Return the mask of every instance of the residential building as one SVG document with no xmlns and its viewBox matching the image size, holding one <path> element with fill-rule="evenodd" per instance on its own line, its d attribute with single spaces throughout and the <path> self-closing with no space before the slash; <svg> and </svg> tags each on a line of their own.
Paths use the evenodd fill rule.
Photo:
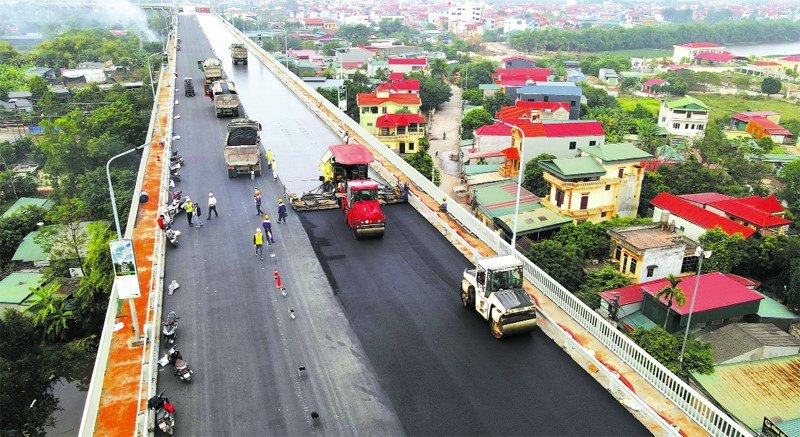
<svg viewBox="0 0 800 437">
<path fill-rule="evenodd" d="M 516 89 L 512 88 L 505 90 L 512 100 L 547 102 L 565 102 L 569 104 L 570 120 L 578 120 L 580 115 L 580 107 L 582 96 L 582 87 L 568 81 L 566 85 L 555 85 L 552 81 L 545 84 L 535 84 L 522 86 Z"/>
<path fill-rule="evenodd" d="M 426 136 L 425 127 L 425 119 L 419 114 L 388 113 L 380 115 L 377 119 L 375 123 L 377 130 L 375 137 L 391 149 L 400 154 L 409 154 L 417 152 L 420 140 Z"/>
<path fill-rule="evenodd" d="M 596 223 L 616 217 L 635 217 L 638 207 L 642 181 L 644 176 L 642 161 L 651 159 L 652 155 L 628 143 L 617 143 L 579 147 L 581 155 L 574 158 L 564 158 L 539 161 L 539 166 L 544 169 L 544 180 L 550 183 L 549 195 L 540 202 L 562 215 L 569 216 L 577 223 L 588 221 Z"/>
<path fill-rule="evenodd" d="M 535 60 L 526 57 L 516 56 L 508 57 L 502 60 L 502 69 L 524 69 L 535 68 L 536 64 Z"/>
<path fill-rule="evenodd" d="M 715 365 L 743 362 L 782 357 L 800 354 L 800 340 L 770 323 L 732 323 L 698 336 L 698 340 L 711 343 Z"/>
<path fill-rule="evenodd" d="M 374 94 L 359 94 L 357 97 L 357 103 L 359 107 L 360 123 L 366 130 L 373 134 L 378 134 L 377 120 L 381 115 L 398 113 L 402 112 L 410 114 L 419 114 L 420 110 L 421 102 L 418 95 L 414 94 L 391 94 L 387 92 L 379 92 Z"/>
<path fill-rule="evenodd" d="M 524 108 L 530 111 L 530 119 L 535 120 L 569 120 L 569 105 L 565 102 L 551 102 L 521 101 L 515 102 L 515 107 L 520 108 Z M 511 116 L 507 117 L 501 114 L 501 118 L 512 118 Z"/>
<path fill-rule="evenodd" d="M 389 44 L 385 45 L 374 45 L 366 47 L 367 51 L 369 51 L 379 58 L 385 58 L 395 57 L 418 52 L 423 48 L 421 46 L 399 45 L 394 45 Z"/>
<path fill-rule="evenodd" d="M 411 79 L 391 80 L 389 82 L 385 82 L 378 86 L 377 91 L 380 92 L 388 92 L 394 94 L 402 94 L 406 93 L 418 95 L 420 90 L 420 82 L 416 79 Z"/>
<path fill-rule="evenodd" d="M 399 72 L 403 73 L 418 72 L 423 72 L 427 71 L 427 58 L 388 58 L 387 64 L 389 72 Z"/>
<path fill-rule="evenodd" d="M 22 208 L 26 206 L 31 205 L 37 206 L 49 210 L 52 206 L 52 201 L 48 199 L 41 198 L 21 197 L 5 211 L 2 215 L 2 217 L 7 217 L 13 214 L 18 211 Z"/>
<path fill-rule="evenodd" d="M 560 158 L 568 158 L 578 156 L 580 147 L 600 145 L 604 144 L 605 134 L 600 122 L 588 120 L 530 120 L 529 116 L 515 116 L 500 120 L 518 127 L 524 132 L 524 154 L 522 158 L 523 166 L 530 160 L 544 153 L 550 154 Z M 475 131 L 476 138 L 483 137 L 505 137 L 505 144 L 497 149 L 486 147 L 489 143 L 476 139 L 477 152 L 487 152 L 493 150 L 502 150 L 509 146 L 520 149 L 522 139 L 518 129 L 513 129 L 501 123 L 496 124 L 484 126 Z M 521 112 L 531 114 L 527 108 L 520 107 Z M 492 144 L 500 144 L 502 140 L 491 141 Z"/>
<path fill-rule="evenodd" d="M 325 28 L 325 21 L 321 18 L 302 18 L 303 29 L 308 30 L 321 30 Z"/>
<path fill-rule="evenodd" d="M 578 83 L 583 82 L 587 80 L 585 74 L 578 70 L 567 70 L 567 75 L 566 80 L 569 82 Z"/>
<path fill-rule="evenodd" d="M 616 228 L 612 228 L 607 231 L 612 241 L 612 258 L 619 263 L 619 272 L 628 277 L 635 284 L 664 278 L 671 274 L 678 276 L 696 273 L 697 258 L 694 254 L 697 244 L 677 233 L 667 223 L 654 223 L 650 224 Z"/>
<path fill-rule="evenodd" d="M 599 68 L 599 79 L 603 82 L 612 87 L 616 87 L 620 85 L 619 77 L 616 71 L 612 69 L 606 68 Z"/>
<path fill-rule="evenodd" d="M 679 196 L 680 198 L 711 212 L 753 230 L 762 236 L 781 235 L 792 221 L 784 218 L 786 211 L 774 195 L 763 198 L 759 196 L 753 196 L 742 198 L 736 198 L 716 193 L 699 193 Z"/>
<path fill-rule="evenodd" d="M 730 115 L 730 126 L 739 131 L 746 131 L 746 126 L 752 117 L 760 117 L 765 118 L 777 124 L 780 123 L 781 116 L 779 113 L 772 111 L 750 111 Z"/>
<path fill-rule="evenodd" d="M 725 51 L 717 53 L 715 52 L 705 52 L 697 54 L 693 59 L 694 63 L 700 64 L 711 65 L 727 64 L 737 58 L 737 56 Z M 748 59 L 745 56 L 744 59 Z"/>
<path fill-rule="evenodd" d="M 4 312 L 6 308 L 12 308 L 23 312 L 31 303 L 30 299 L 33 294 L 31 289 L 37 289 L 45 282 L 44 273 L 18 272 L 13 272 L 0 282 L 0 309 Z"/>
<path fill-rule="evenodd" d="M 796 72 L 800 72 L 800 55 L 794 55 L 792 56 L 788 56 L 776 59 L 775 62 L 779 63 L 780 65 L 784 67 L 784 72 L 788 69 Z"/>
<path fill-rule="evenodd" d="M 488 97 L 493 95 L 498 92 L 502 92 L 502 86 L 497 84 L 480 84 L 479 89 L 482 93 L 483 97 Z"/>
<path fill-rule="evenodd" d="M 682 198 L 668 193 L 663 192 L 650 201 L 654 208 L 653 221 L 668 223 L 692 241 L 699 242 L 699 238 L 707 231 L 718 227 L 728 235 L 741 234 L 744 238 L 748 238 L 754 234 L 755 230 L 707 210 Z"/>
<path fill-rule="evenodd" d="M 481 5 L 471 0 L 469 0 L 463 3 L 456 3 L 455 5 L 448 8 L 448 20 L 451 22 L 462 21 L 470 23 L 477 22 L 481 22 L 482 11 L 483 9 Z"/>
<path fill-rule="evenodd" d="M 659 87 L 666 85 L 669 85 L 669 82 L 665 80 L 657 78 L 651 78 L 644 82 L 641 87 L 641 91 L 644 92 L 654 94 L 661 94 L 657 92 Z"/>
<path fill-rule="evenodd" d="M 745 131 L 749 133 L 754 137 L 760 139 L 766 137 L 771 138 L 776 144 L 783 145 L 792 145 L 794 141 L 792 133 L 774 122 L 764 117 L 753 116 L 749 118 Z"/>
<path fill-rule="evenodd" d="M 800 156 L 796 155 L 786 154 L 765 154 L 761 155 L 748 156 L 748 159 L 760 161 L 768 164 L 772 166 L 776 174 L 780 174 L 781 171 L 785 165 L 795 161 L 795 160 L 800 159 Z"/>
<path fill-rule="evenodd" d="M 675 63 L 691 63 L 698 54 L 705 53 L 723 53 L 725 48 L 725 47 L 706 42 L 698 42 L 696 43 L 689 43 L 673 46 L 674 50 L 672 60 Z"/>
<path fill-rule="evenodd" d="M 548 82 L 552 71 L 548 68 L 499 68 L 497 72 L 492 75 L 496 83 L 508 87 L 520 87 L 524 85 L 531 85 L 538 82 Z"/>
<path fill-rule="evenodd" d="M 687 95 L 682 98 L 670 101 L 662 100 L 660 107 L 658 118 L 658 125 L 666 129 L 668 133 L 676 136 L 693 137 L 702 134 L 709 121 L 710 108 L 701 101 L 693 97 Z"/>
</svg>

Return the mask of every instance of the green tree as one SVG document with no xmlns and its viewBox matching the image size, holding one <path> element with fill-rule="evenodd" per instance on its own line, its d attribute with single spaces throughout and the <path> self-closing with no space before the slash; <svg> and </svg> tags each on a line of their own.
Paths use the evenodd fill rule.
<svg viewBox="0 0 800 437">
<path fill-rule="evenodd" d="M 39 99 L 43 94 L 49 90 L 48 85 L 45 79 L 39 76 L 33 75 L 28 81 L 27 88 L 31 92 L 34 99 Z"/>
<path fill-rule="evenodd" d="M 87 218 L 87 210 L 84 204 L 78 199 L 70 199 L 51 208 L 47 215 L 47 221 L 56 225 L 41 228 L 37 240 L 53 258 L 55 262 L 54 276 L 69 276 L 68 267 L 78 267 L 83 275 L 83 257 L 82 253 L 89 238 L 81 222 Z"/>
<path fill-rule="evenodd" d="M 37 206 L 29 205 L 5 217 L 0 217 L 0 262 L 4 263 L 11 259 L 17 248 L 27 234 L 37 229 L 37 223 L 44 221 L 46 212 L 43 208 Z"/>
<path fill-rule="evenodd" d="M 339 27 L 336 33 L 336 37 L 350 42 L 353 46 L 357 46 L 366 44 L 373 31 L 371 28 L 363 24 L 357 24 L 353 25 L 344 25 Z"/>
<path fill-rule="evenodd" d="M 583 93 L 587 100 L 586 105 L 591 109 L 598 107 L 618 108 L 619 104 L 615 98 L 609 95 L 605 89 L 593 87 L 587 83 L 583 83 Z"/>
<path fill-rule="evenodd" d="M 537 156 L 527 162 L 525 166 L 523 183 L 522 184 L 524 188 L 539 197 L 544 197 L 550 192 L 550 183 L 546 182 L 543 177 L 543 169 L 538 165 L 541 160 L 557 159 L 554 155 L 545 153 Z"/>
<path fill-rule="evenodd" d="M 502 92 L 497 92 L 492 95 L 484 98 L 483 104 L 483 108 L 490 114 L 494 117 L 503 107 L 507 106 L 511 106 L 513 103 L 508 95 Z"/>
<path fill-rule="evenodd" d="M 768 95 L 780 93 L 782 87 L 782 83 L 779 79 L 771 77 L 767 77 L 762 80 L 760 87 L 762 92 Z"/>
<path fill-rule="evenodd" d="M 752 78 L 747 75 L 735 75 L 730 81 L 736 88 L 742 91 L 749 90 L 752 84 Z"/>
<path fill-rule="evenodd" d="M 680 363 L 680 353 L 683 339 L 669 333 L 660 327 L 649 329 L 638 327 L 630 335 L 632 340 L 646 351 L 655 359 L 671 371 L 682 378 L 687 378 L 690 372 L 697 372 L 703 374 L 710 374 L 714 372 L 714 361 L 711 343 L 703 342 L 691 337 L 687 341 L 682 369 Z"/>
<path fill-rule="evenodd" d="M 678 286 L 683 280 L 682 278 L 674 276 L 671 272 L 666 278 L 669 282 L 670 285 L 666 286 L 656 293 L 655 298 L 660 301 L 663 299 L 667 301 L 666 306 L 666 314 L 663 329 L 666 329 L 669 318 L 669 314 L 673 301 L 680 307 L 686 303 L 687 299 L 683 291 Z"/>
<path fill-rule="evenodd" d="M 56 294 L 61 285 L 56 281 L 47 286 L 36 288 L 28 288 L 34 295 L 34 301 L 28 309 L 28 312 L 32 314 L 34 318 L 35 325 L 42 330 L 42 334 L 44 338 L 52 341 L 57 340 L 64 340 L 68 329 L 67 322 L 72 317 L 72 312 L 67 307 L 67 303 L 64 295 Z"/>
<path fill-rule="evenodd" d="M 786 165 L 785 165 L 778 176 L 778 180 L 781 182 L 782 186 L 778 191 L 777 195 L 788 203 L 790 211 L 796 216 L 800 216 L 800 160 L 796 160 Z"/>
<path fill-rule="evenodd" d="M 73 323 L 81 335 L 88 335 L 99 331 L 103 323 L 113 284 L 114 274 L 110 256 L 109 241 L 117 236 L 103 224 L 99 226 L 89 226 L 90 239 L 87 246 L 87 250 L 83 265 L 84 276 L 80 279 L 80 284 L 74 295 L 76 301 L 75 306 Z"/>
<path fill-rule="evenodd" d="M 483 94 L 481 90 L 476 88 L 471 88 L 473 89 L 464 90 L 462 94 L 462 100 L 473 106 L 481 106 L 483 103 Z"/>
<path fill-rule="evenodd" d="M 633 77 L 626 77 L 622 82 L 620 87 L 622 91 L 627 93 L 631 93 L 640 89 L 641 85 L 639 80 Z"/>
<path fill-rule="evenodd" d="M 547 273 L 555 280 L 573 293 L 580 288 L 582 282 L 583 266 L 583 253 L 577 246 L 573 245 L 564 246 L 560 242 L 552 240 L 543 240 L 533 246 L 526 256 L 535 264 Z"/>
<path fill-rule="evenodd" d="M 0 64 L 16 64 L 21 57 L 20 53 L 7 41 L 0 41 Z"/>
<path fill-rule="evenodd" d="M 466 113 L 461 122 L 461 139 L 470 139 L 474 138 L 474 130 L 475 130 L 482 126 L 494 123 L 492 115 L 484 109 L 480 108 L 475 108 Z"/>
<path fill-rule="evenodd" d="M 703 260 L 702 273 L 715 272 L 730 273 L 745 260 L 745 256 L 747 252 L 747 246 L 744 238 L 740 232 L 733 235 L 729 235 L 717 226 L 716 228 L 707 230 L 699 239 L 700 243 L 706 251 L 712 251 L 712 257 Z"/>
<path fill-rule="evenodd" d="M 448 77 L 449 71 L 449 66 L 445 60 L 440 58 L 435 58 L 430 61 L 429 72 L 430 76 L 436 79 L 444 80 Z"/>
<path fill-rule="evenodd" d="M 54 425 L 53 412 L 60 409 L 58 400 L 53 394 L 51 380 L 52 371 L 57 361 L 47 346 L 36 340 L 42 336 L 35 325 L 32 317 L 25 316 L 15 309 L 6 309 L 0 320 L 0 366 L 3 370 L 0 374 L 0 407 L 3 413 L 3 435 L 44 435 L 46 427 Z"/>
<path fill-rule="evenodd" d="M 603 224 L 595 224 L 588 221 L 578 224 L 568 224 L 560 228 L 552 238 L 566 246 L 574 246 L 580 249 L 581 258 L 601 258 L 606 257 L 609 253 L 611 241 L 607 233 L 607 227 Z"/>
<path fill-rule="evenodd" d="M 421 147 L 417 152 L 406 157 L 403 159 L 407 162 L 429 180 L 433 180 L 433 169 L 434 163 L 426 147 Z"/>
<path fill-rule="evenodd" d="M 37 193 L 37 185 L 36 181 L 32 176 L 19 174 L 12 170 L 6 170 L 1 172 L 0 173 L 0 198 L 4 200 L 16 200 L 20 197 L 28 196 Z"/>
<path fill-rule="evenodd" d="M 631 284 L 631 280 L 612 266 L 607 265 L 601 270 L 596 270 L 590 271 L 585 275 L 584 280 L 578 291 L 575 295 L 588 306 L 593 309 L 599 308 L 600 304 L 600 298 L 598 293 L 627 286 Z"/>
<path fill-rule="evenodd" d="M 416 79 L 420 81 L 420 99 L 422 103 L 421 109 L 425 112 L 435 108 L 438 108 L 449 100 L 453 94 L 449 84 L 439 79 L 424 75 L 423 73 L 411 73 L 407 76 L 412 79 Z"/>
<path fill-rule="evenodd" d="M 783 294 L 783 303 L 793 311 L 797 312 L 800 308 L 800 259 L 793 259 L 790 264 L 790 279 L 787 287 Z"/>
</svg>

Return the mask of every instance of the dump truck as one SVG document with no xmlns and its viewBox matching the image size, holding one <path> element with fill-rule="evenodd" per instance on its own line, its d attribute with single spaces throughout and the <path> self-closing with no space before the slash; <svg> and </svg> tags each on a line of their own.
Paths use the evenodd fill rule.
<svg viewBox="0 0 800 437">
<path fill-rule="evenodd" d="M 248 53 L 247 49 L 245 45 L 241 43 L 232 43 L 230 46 L 230 52 L 233 65 L 237 65 L 237 63 L 241 63 L 244 65 L 248 65 Z"/>
<path fill-rule="evenodd" d="M 215 81 L 222 79 L 222 72 L 221 63 L 219 59 L 215 58 L 206 58 L 203 60 L 198 62 L 198 66 L 203 72 L 206 84 L 210 85 Z"/>
<path fill-rule="evenodd" d="M 234 178 L 241 174 L 252 174 L 255 176 L 261 176 L 261 151 L 260 132 L 262 128 L 261 124 L 256 121 L 242 118 L 233 120 L 228 124 L 226 137 L 224 147 L 224 155 L 227 168 L 227 174 L 229 178 Z"/>
<path fill-rule="evenodd" d="M 235 117 L 239 117 L 239 101 L 234 82 L 227 80 L 220 80 L 212 83 L 211 88 L 213 101 L 217 118 L 228 115 Z"/>
<path fill-rule="evenodd" d="M 475 309 L 483 318 L 489 322 L 491 332 L 498 339 L 512 335 L 528 333 L 535 329 L 537 325 L 536 305 L 533 299 L 523 288 L 523 264 L 512 255 L 505 255 L 485 258 L 478 260 L 475 268 L 464 270 L 460 293 L 463 307 L 469 309 Z"/>
<path fill-rule="evenodd" d="M 368 177 L 369 165 L 374 159 L 370 151 L 360 143 L 331 145 L 323 155 L 320 164 L 320 179 L 322 183 L 319 187 L 300 196 L 293 194 L 286 194 L 294 210 L 301 211 L 340 208 L 344 216 L 344 220 L 351 229 L 355 238 L 370 237 L 382 237 L 385 231 L 386 218 L 381 209 L 381 205 L 406 202 L 408 197 L 408 185 L 400 186 L 381 185 Z"/>
</svg>

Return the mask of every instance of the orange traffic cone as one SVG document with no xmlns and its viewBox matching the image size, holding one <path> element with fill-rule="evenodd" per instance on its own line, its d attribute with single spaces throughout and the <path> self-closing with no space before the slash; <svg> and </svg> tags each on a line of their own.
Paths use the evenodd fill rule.
<svg viewBox="0 0 800 437">
<path fill-rule="evenodd" d="M 276 289 L 280 289 L 283 288 L 281 278 L 276 268 L 274 272 L 275 279 L 276 283 L 275 285 Z"/>
</svg>

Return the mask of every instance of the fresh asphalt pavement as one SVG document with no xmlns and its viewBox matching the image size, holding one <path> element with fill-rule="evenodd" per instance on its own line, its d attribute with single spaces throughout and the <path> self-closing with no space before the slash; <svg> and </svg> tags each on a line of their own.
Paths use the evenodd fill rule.
<svg viewBox="0 0 800 437">
<path fill-rule="evenodd" d="M 221 151 L 227 119 L 216 120 L 211 102 L 202 93 L 202 75 L 195 62 L 215 52 L 228 75 L 234 79 L 249 116 L 263 123 L 262 141 L 278 155 L 280 177 L 291 190 L 301 191 L 315 179 L 317 160 L 327 146 L 340 140 L 251 55 L 249 66 L 231 67 L 227 50 L 231 38 L 209 17 L 202 17 L 202 28 L 193 14 L 181 16 L 182 51 L 178 52 L 178 77 L 194 77 L 197 97 L 183 97 L 182 81 L 178 80 L 176 133 L 182 138 L 174 142 L 186 161 L 178 186 L 205 210 L 208 191 L 217 195 L 220 215 L 199 228 L 189 228 L 184 214 L 176 218 L 176 227 L 182 231 L 180 248 L 168 248 L 165 283 L 175 279 L 182 285 L 173 296 L 165 296 L 165 312 L 174 309 L 181 318 L 177 343 L 195 373 L 193 384 L 183 384 L 165 368 L 159 377 L 159 388 L 176 404 L 177 435 L 647 435 L 649 431 L 541 331 L 497 342 L 479 315 L 462 309 L 456 289 L 468 261 L 409 205 L 386 206 L 389 225 L 383 239 L 355 241 L 337 210 L 289 214 L 288 225 L 276 224 L 276 199 L 282 192 L 267 170 L 261 178 L 227 178 Z M 275 257 L 260 261 L 253 253 L 252 234 L 260 224 L 251 195 L 259 185 L 276 234 Z M 273 267 L 278 268 L 287 291 L 286 298 L 273 286 Z M 322 420 L 316 428 L 310 419 L 310 411 L 318 411 Z M 305 378 L 297 378 L 300 365 L 307 368 Z M 294 309 L 297 319 L 289 319 L 289 308 Z M 213 35 L 211 45 L 202 32 Z"/>
</svg>

